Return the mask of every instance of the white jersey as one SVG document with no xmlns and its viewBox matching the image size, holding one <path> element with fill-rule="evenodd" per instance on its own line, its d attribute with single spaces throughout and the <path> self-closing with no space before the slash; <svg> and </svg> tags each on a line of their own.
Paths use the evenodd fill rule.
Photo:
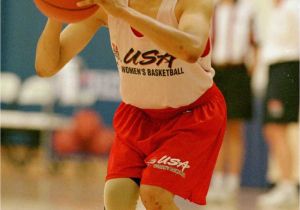
<svg viewBox="0 0 300 210">
<path fill-rule="evenodd" d="M 173 56 L 163 50 L 149 39 L 140 34 L 136 31 L 126 22 L 117 18 L 109 16 L 108 23 L 112 48 L 116 59 L 120 77 L 120 88 L 122 100 L 126 103 L 144 109 L 161 109 L 169 107 L 176 108 L 190 104 L 195 101 L 208 89 L 212 86 L 213 82 L 214 71 L 211 67 L 210 40 L 208 42 L 206 52 L 196 63 L 188 63 Z M 178 24 L 175 14 L 175 7 L 178 0 L 162 0 L 157 16 L 157 20 L 172 27 L 177 28 Z"/>
<path fill-rule="evenodd" d="M 254 14 L 251 2 L 249 1 L 239 1 L 235 4 L 221 3 L 217 5 L 214 12 L 215 14 L 214 18 L 213 35 L 213 47 L 212 60 L 214 64 L 220 66 L 228 64 L 242 64 L 244 63 L 252 43 L 251 41 L 255 41 L 256 37 L 250 35 L 254 35 L 256 31 L 252 29 L 254 29 Z"/>
<path fill-rule="evenodd" d="M 299 28 L 300 24 L 299 17 L 299 11 L 300 5 L 299 1 L 293 0 L 287 0 L 289 1 L 284 1 L 278 6 L 273 8 L 268 26 L 268 30 L 266 36 L 265 43 L 263 43 L 262 54 L 264 62 L 271 64 L 281 62 L 291 61 L 295 61 L 299 60 L 300 51 Z"/>
</svg>

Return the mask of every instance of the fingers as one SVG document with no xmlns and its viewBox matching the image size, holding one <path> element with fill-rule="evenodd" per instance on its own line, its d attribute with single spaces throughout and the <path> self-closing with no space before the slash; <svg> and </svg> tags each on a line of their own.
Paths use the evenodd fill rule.
<svg viewBox="0 0 300 210">
<path fill-rule="evenodd" d="M 77 5 L 79 7 L 89 6 L 90 5 L 100 3 L 96 0 L 84 0 L 77 2 L 76 6 Z"/>
</svg>

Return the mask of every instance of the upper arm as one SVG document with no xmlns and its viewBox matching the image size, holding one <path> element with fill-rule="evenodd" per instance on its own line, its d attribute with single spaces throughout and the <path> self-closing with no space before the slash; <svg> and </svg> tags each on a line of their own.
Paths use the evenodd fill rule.
<svg viewBox="0 0 300 210">
<path fill-rule="evenodd" d="M 71 24 L 68 25 L 62 32 L 60 36 L 60 67 L 62 67 L 73 57 L 86 47 L 87 45 L 99 29 L 102 26 L 106 25 L 107 17 L 103 10 L 100 8 L 94 15 L 87 19 L 77 23 Z"/>
<path fill-rule="evenodd" d="M 213 11 L 213 1 L 211 0 L 182 0 L 180 4 L 182 4 L 180 7 L 182 8 L 178 19 L 179 25 L 178 24 L 178 29 L 189 34 L 195 38 L 199 43 L 200 44 L 202 49 L 204 48 L 208 38 L 210 31 L 211 19 Z"/>
</svg>

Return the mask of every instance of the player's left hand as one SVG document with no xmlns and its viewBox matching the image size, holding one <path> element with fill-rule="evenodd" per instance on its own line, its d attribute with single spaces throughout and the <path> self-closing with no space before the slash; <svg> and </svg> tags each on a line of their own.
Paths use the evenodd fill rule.
<svg viewBox="0 0 300 210">
<path fill-rule="evenodd" d="M 86 6 L 92 5 L 93 4 L 97 4 L 103 8 L 107 13 L 113 16 L 118 17 L 122 14 L 122 10 L 126 7 L 128 6 L 124 4 L 124 1 L 120 0 L 82 0 L 78 2 L 77 1 L 77 6 L 81 7 Z"/>
</svg>

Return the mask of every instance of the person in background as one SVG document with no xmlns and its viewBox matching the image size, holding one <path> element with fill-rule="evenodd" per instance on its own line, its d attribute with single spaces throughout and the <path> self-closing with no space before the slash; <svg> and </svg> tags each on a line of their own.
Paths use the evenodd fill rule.
<svg viewBox="0 0 300 210">
<path fill-rule="evenodd" d="M 240 184 L 240 175 L 243 164 L 244 155 L 243 130 L 245 120 L 251 119 L 252 109 L 252 94 L 250 84 L 250 77 L 256 65 L 257 45 L 255 33 L 254 14 L 252 9 L 252 5 L 245 1 L 226 0 L 222 0 L 216 5 L 213 23 L 213 45 L 212 62 L 213 66 L 216 71 L 215 81 L 226 99 L 228 119 L 225 137 L 218 159 L 211 185 L 210 191 L 208 195 L 208 199 L 213 202 L 223 202 L 231 199 L 238 191 Z M 252 54 L 252 59 L 248 59 L 250 54 Z"/>
<path fill-rule="evenodd" d="M 268 79 L 269 79 L 265 98 L 264 108 L 265 112 L 264 119 L 264 134 L 269 148 L 270 154 L 279 167 L 280 175 L 280 180 L 271 191 L 259 197 L 258 202 L 260 206 L 277 206 L 288 205 L 297 203 L 297 191 L 296 184 L 292 180 L 292 168 L 293 158 L 288 143 L 287 128 L 290 123 L 298 122 L 299 112 L 299 21 L 299 2 L 292 0 L 275 0 L 267 30 L 266 38 L 262 50 L 263 61 L 269 66 Z"/>
</svg>

